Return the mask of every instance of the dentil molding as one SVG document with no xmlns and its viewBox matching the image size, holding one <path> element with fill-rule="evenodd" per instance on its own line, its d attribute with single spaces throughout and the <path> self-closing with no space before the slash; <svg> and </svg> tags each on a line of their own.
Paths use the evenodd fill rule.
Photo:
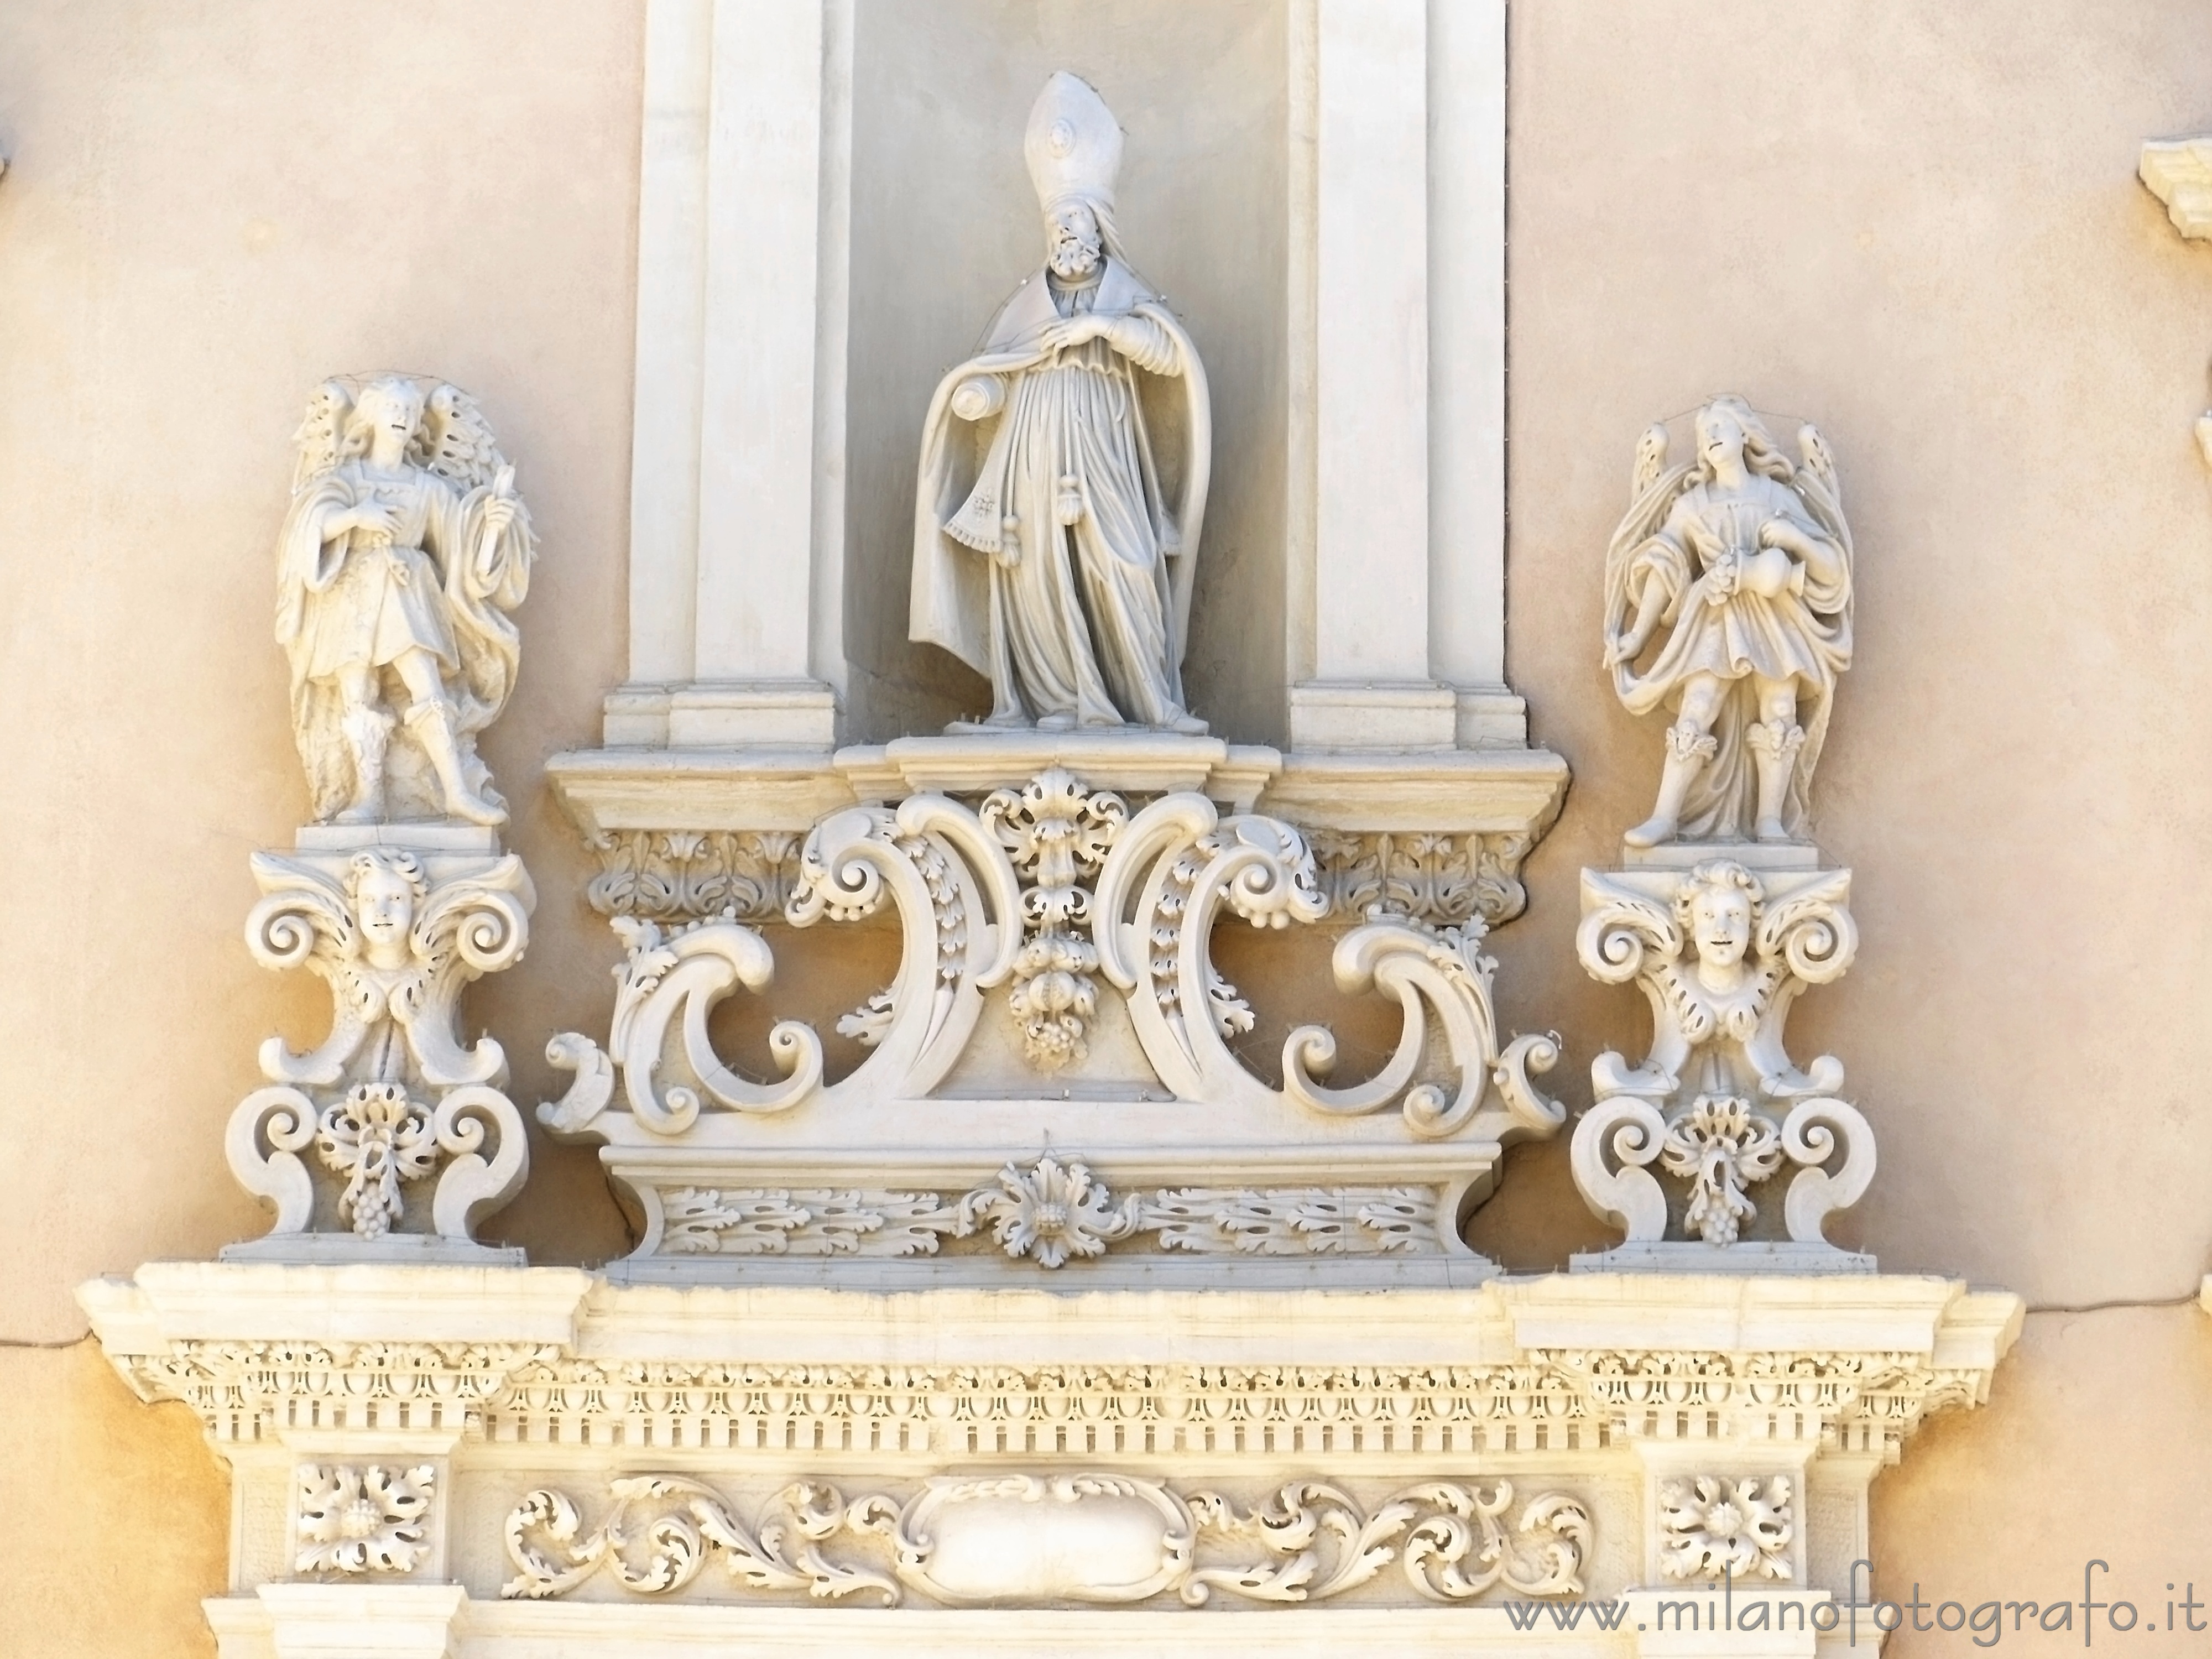
<svg viewBox="0 0 2212 1659">
<path fill-rule="evenodd" d="M 208 1604 L 225 1659 L 309 1650 L 518 1655 L 560 1648 L 657 1655 L 772 1632 L 781 1651 L 845 1652 L 861 1626 L 927 1654 L 1029 1638 L 1048 1613 L 1057 1652 L 1164 1640 L 1209 1651 L 1216 1613 L 1308 1607 L 1321 1641 L 1370 1640 L 1384 1612 L 1402 1651 L 1585 1650 L 1556 1621 L 1511 1632 L 1532 1607 L 1580 1620 L 1729 1578 L 1738 1614 L 1819 1622 L 1864 1547 L 1866 1486 L 1932 1412 L 1978 1404 L 2021 1319 L 2019 1299 L 1928 1278 L 1581 1275 L 1371 1295 L 1312 1290 L 1096 1291 L 622 1286 L 574 1269 L 179 1262 L 80 1293 L 116 1366 L 142 1397 L 188 1404 L 234 1471 L 238 1543 L 232 1592 Z M 1784 1635 L 1745 1653 L 1798 1652 Z"/>
</svg>

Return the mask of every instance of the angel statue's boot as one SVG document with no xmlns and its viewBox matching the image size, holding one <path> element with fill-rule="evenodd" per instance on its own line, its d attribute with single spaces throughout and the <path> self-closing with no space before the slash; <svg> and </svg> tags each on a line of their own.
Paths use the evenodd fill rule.
<svg viewBox="0 0 2212 1659">
<path fill-rule="evenodd" d="M 433 765 L 442 787 L 448 816 L 491 828 L 507 823 L 507 812 L 476 794 L 469 787 L 460 760 L 454 712 L 450 702 L 441 700 L 419 702 L 408 710 L 406 723 Z"/>
<path fill-rule="evenodd" d="M 1747 744 L 1753 753 L 1758 787 L 1755 838 L 1763 842 L 1782 842 L 1792 839 L 1781 817 L 1796 755 L 1805 741 L 1805 729 L 1796 723 L 1760 722 L 1753 724 L 1747 729 Z"/>
<path fill-rule="evenodd" d="M 1701 733 L 1693 723 L 1679 720 L 1667 729 L 1667 757 L 1653 816 L 1625 834 L 1624 843 L 1632 848 L 1646 848 L 1671 839 L 1675 835 L 1686 792 L 1696 774 L 1717 753 L 1717 739 L 1710 733 Z"/>
<path fill-rule="evenodd" d="M 356 784 L 352 802 L 336 816 L 340 823 L 374 823 L 385 817 L 385 765 L 388 740 L 395 723 L 391 714 L 365 703 L 346 708 L 338 722 L 353 760 Z"/>
</svg>

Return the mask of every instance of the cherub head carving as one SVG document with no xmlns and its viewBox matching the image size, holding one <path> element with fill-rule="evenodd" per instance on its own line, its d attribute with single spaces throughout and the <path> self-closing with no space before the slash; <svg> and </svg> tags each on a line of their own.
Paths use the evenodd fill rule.
<svg viewBox="0 0 2212 1659">
<path fill-rule="evenodd" d="M 1741 865 L 1724 860 L 1696 865 L 1681 884 L 1674 902 L 1675 920 L 1698 959 L 1701 977 L 1718 989 L 1720 981 L 1738 979 L 1764 908 L 1764 890 L 1756 877 Z"/>
<path fill-rule="evenodd" d="M 372 967 L 390 972 L 410 965 L 414 950 L 410 937 L 417 908 L 428 895 L 428 879 L 415 856 L 404 851 L 366 850 L 356 854 L 349 862 L 345 878 L 345 894 L 363 942 L 362 954 Z"/>
</svg>

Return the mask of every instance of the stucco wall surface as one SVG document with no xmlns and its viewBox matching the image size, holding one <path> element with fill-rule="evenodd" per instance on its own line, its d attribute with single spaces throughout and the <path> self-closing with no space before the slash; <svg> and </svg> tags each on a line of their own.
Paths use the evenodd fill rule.
<svg viewBox="0 0 2212 1659">
<path fill-rule="evenodd" d="M 1510 678 L 1577 777 L 1563 820 L 1528 864 L 1529 914 L 1495 937 L 1504 1024 L 1564 1033 L 1568 1101 L 1591 1054 L 1643 1039 L 1638 1000 L 1588 982 L 1572 960 L 1576 876 L 1648 809 L 1659 738 L 1615 706 L 1596 667 L 1600 565 L 1643 426 L 1724 389 L 1823 425 L 1838 455 L 1859 548 L 1858 651 L 1817 789 L 1819 838 L 1856 870 L 1861 962 L 1795 1018 L 1801 1048 L 1838 1053 L 1882 1143 L 1874 1194 L 1838 1233 L 1899 1270 L 1955 1272 L 2051 1305 L 2181 1297 L 2212 1255 L 2212 1122 L 2196 1103 L 2194 1044 L 2212 1014 L 2212 784 L 2201 763 L 2212 695 L 2212 503 L 2188 430 L 2205 397 L 2212 248 L 2183 246 L 2132 173 L 2141 140 L 2212 128 L 2212 33 L 2196 0 L 1972 0 L 1942 7 L 1711 0 L 1525 0 L 1512 10 Z M 528 960 L 473 994 L 472 1018 L 505 1042 L 525 1106 L 558 1088 L 537 1052 L 550 1030 L 604 1029 L 613 942 L 579 896 L 588 867 L 538 770 L 546 754 L 597 741 L 599 696 L 622 678 L 640 57 L 638 8 L 590 3 L 12 0 L 0 17 L 0 818 L 17 866 L 0 951 L 2 1340 L 57 1342 L 82 1329 L 70 1286 L 153 1257 L 204 1256 L 260 1224 L 222 1166 L 222 1127 L 267 1031 L 317 1032 L 322 994 L 255 969 L 240 942 L 251 849 L 282 842 L 304 810 L 270 615 L 274 539 L 304 393 L 325 373 L 395 367 L 439 373 L 477 392 L 517 466 L 544 543 L 516 701 L 486 745 L 541 896 Z M 2177 1307 L 2033 1317 L 1986 1413 L 1938 1420 L 1875 1489 L 1881 1589 L 2047 1597 L 2100 1555 L 2133 1587 L 2212 1571 L 2201 1507 L 2212 1321 Z M 41 1425 L 35 1455 L 0 1479 L 0 1653 L 210 1652 L 192 1602 L 222 1585 L 226 1482 L 179 1410 L 136 1407 L 89 1347 L 0 1349 L 0 1407 Z M 1279 307 L 1280 86 L 1245 81 L 1231 109 L 1177 117 L 1165 71 L 1115 105 L 1132 131 L 1129 231 L 1144 268 L 1192 313 Z M 1022 112 L 1040 65 L 1073 36 L 1069 7 L 948 3 L 934 20 L 1007 38 L 975 54 L 915 23 L 907 0 L 861 0 L 855 66 L 908 125 L 913 154 L 855 192 L 855 254 L 887 264 L 952 256 L 895 231 L 901 179 L 951 201 L 983 106 Z M 537 1143 L 531 1188 L 492 1230 L 545 1261 L 605 1261 L 625 1237 L 590 1155 Z M 1544 1268 L 1601 1237 L 1566 1182 L 1564 1142 L 1514 1153 L 1476 1242 L 1515 1267 Z M 1030 258 L 1012 233 L 959 252 L 981 304 L 943 302 L 944 349 L 879 357 L 887 381 L 864 380 L 857 345 L 902 314 L 888 283 L 855 320 L 853 396 L 898 406 L 967 343 Z M 1267 568 L 1281 367 L 1237 344 L 1251 472 L 1232 574 Z M 1280 45 L 1279 8 L 1214 0 L 1174 49 L 1256 67 Z M 1133 76 L 1159 45 L 1166 8 L 1100 4 L 1096 24 Z M 912 488 L 890 417 L 852 456 L 854 491 Z M 960 104 L 939 105 L 914 69 L 958 61 Z M 1267 737 L 1258 702 L 1221 706 L 1232 738 Z M 898 516 L 854 501 L 858 558 Z M 1905 1633 L 1893 1654 L 1967 1652 L 1966 1638 Z M 902 130 L 878 112 L 855 150 L 891 156 Z M 1256 168 L 1249 207 L 1204 168 Z M 1201 649 L 1235 650 L 1235 634 L 1200 617 Z M 988 199 L 1020 204 L 1002 160 Z M 1250 629 L 1279 650 L 1279 612 Z"/>
<path fill-rule="evenodd" d="M 225 1115 L 256 1079 L 254 1050 L 273 1026 L 297 1042 L 319 1034 L 328 996 L 255 967 L 241 939 L 254 848 L 286 845 L 307 808 L 288 718 L 285 659 L 271 636 L 276 537 L 291 477 L 290 435 L 324 374 L 392 368 L 441 374 L 477 394 L 516 467 L 542 538 L 519 692 L 484 750 L 516 812 L 511 836 L 544 896 L 526 962 L 475 994 L 474 1017 L 505 1036 L 520 1101 L 559 1091 L 538 1052 L 550 1029 L 602 1019 L 614 941 L 580 900 L 584 852 L 538 774 L 544 755 L 596 739 L 599 697 L 621 676 L 641 38 L 634 8 L 587 5 L 123 4 L 0 6 L 0 146 L 12 159 L 0 202 L 0 821 L 24 871 L 0 948 L 0 1044 L 25 1060 L 0 1086 L 0 1251 L 35 1269 L 11 1279 L 0 1335 L 52 1340 L 83 1329 L 70 1286 L 155 1256 L 203 1256 L 263 1225 L 222 1161 Z M 541 1145 L 531 1188 L 501 1227 L 550 1260 L 618 1251 L 622 1231 L 590 1155 Z"/>
</svg>

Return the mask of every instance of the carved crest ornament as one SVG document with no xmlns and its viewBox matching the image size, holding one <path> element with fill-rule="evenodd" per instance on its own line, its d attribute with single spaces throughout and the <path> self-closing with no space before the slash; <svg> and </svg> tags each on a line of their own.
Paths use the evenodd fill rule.
<svg viewBox="0 0 2212 1659">
<path fill-rule="evenodd" d="M 1809 424 L 1786 457 L 1747 403 L 1723 397 L 1685 419 L 1692 457 L 1671 466 L 1664 425 L 1637 448 L 1630 508 L 1605 560 L 1603 669 L 1629 712 L 1665 718 L 1656 805 L 1611 870 L 1583 872 L 1577 957 L 1595 978 L 1644 992 L 1653 1035 L 1641 1060 L 1600 1054 L 1567 1159 L 1582 1199 L 1626 1237 L 1559 1275 L 1511 1279 L 1465 1242 L 1510 1145 L 1553 1137 L 1569 1113 L 1539 1088 L 1561 1041 L 1501 1025 L 1488 935 L 1528 902 L 1518 873 L 1557 797 L 1484 822 L 1375 812 L 1310 825 L 1262 793 L 1282 756 L 1206 736 L 1181 679 L 1211 454 L 1207 383 L 1188 332 L 1128 263 L 1113 210 L 1123 134 L 1092 88 L 1059 74 L 1035 105 L 1025 148 L 1048 250 L 928 409 L 916 504 L 912 626 L 990 679 L 992 712 L 943 735 L 822 756 L 803 816 L 754 804 L 579 823 L 601 867 L 578 897 L 611 923 L 614 991 L 605 1029 L 550 1034 L 566 1091 L 534 1112 L 551 1136 L 592 1145 L 635 1233 L 630 1255 L 595 1270 L 537 1266 L 475 1236 L 530 1173 L 503 1047 L 464 1016 L 467 988 L 522 959 L 536 896 L 477 742 L 512 694 L 537 540 L 511 465 L 467 393 L 409 374 L 332 379 L 313 392 L 278 551 L 278 623 L 311 811 L 289 847 L 255 854 L 248 950 L 328 988 L 328 1031 L 304 1047 L 272 1036 L 227 1132 L 229 1167 L 275 1221 L 216 1263 L 155 1263 L 82 1293 L 113 1360 L 143 1396 L 186 1401 L 235 1470 L 234 1593 L 206 1604 L 224 1654 L 397 1652 L 675 1654 L 708 1643 L 847 1652 L 837 1607 L 871 1607 L 871 1640 L 937 1654 L 1071 1630 L 1072 1651 L 1135 1651 L 1109 1623 L 1320 1608 L 1341 1651 L 1455 1651 L 1471 1631 L 1591 1652 L 1577 1621 L 1613 1632 L 1641 1596 L 1723 1580 L 1776 1629 L 1829 1630 L 1836 1587 L 1813 1578 L 1859 1546 L 1868 1481 L 1930 1410 L 1978 1401 L 2019 1319 L 2017 1299 L 1925 1278 L 1886 1279 L 1822 1232 L 1873 1178 L 1874 1139 L 1833 1057 L 1791 1058 L 1789 1012 L 1856 957 L 1849 881 L 1807 840 L 1810 786 L 1850 651 L 1853 550 L 1833 457 Z M 777 976 L 793 961 L 851 969 L 850 990 L 794 1009 Z"/>
</svg>

